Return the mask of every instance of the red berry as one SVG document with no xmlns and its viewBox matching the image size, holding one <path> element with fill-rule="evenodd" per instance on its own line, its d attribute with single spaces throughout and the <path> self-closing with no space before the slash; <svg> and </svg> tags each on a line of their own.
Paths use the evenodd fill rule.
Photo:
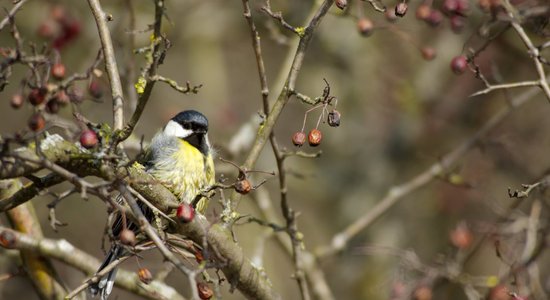
<svg viewBox="0 0 550 300">
<path fill-rule="evenodd" d="M 427 286 L 423 285 L 416 288 L 413 295 L 414 296 L 413 299 L 418 300 L 431 300 L 433 297 L 433 293 L 431 288 Z"/>
<path fill-rule="evenodd" d="M 51 21 L 43 21 L 39 26 L 37 30 L 37 35 L 42 38 L 48 39 L 52 38 L 56 35 L 55 24 Z"/>
<path fill-rule="evenodd" d="M 208 284 L 202 282 L 198 282 L 197 284 L 197 288 L 199 296 L 200 299 L 205 300 L 211 299 L 213 296 L 213 291 L 208 285 Z"/>
<path fill-rule="evenodd" d="M 241 194 L 247 194 L 251 191 L 252 187 L 250 181 L 246 179 L 241 179 L 235 183 L 235 191 L 236 191 Z"/>
<path fill-rule="evenodd" d="M 0 246 L 7 249 L 11 249 L 15 248 L 17 242 L 17 238 L 15 234 L 12 230 L 8 229 L 4 229 L 0 234 Z"/>
<path fill-rule="evenodd" d="M 62 106 L 64 106 L 70 103 L 70 98 L 64 90 L 60 90 L 55 94 L 53 99 L 59 104 Z"/>
<path fill-rule="evenodd" d="M 92 148 L 96 146 L 98 142 L 98 138 L 96 133 L 92 130 L 87 129 L 82 132 L 80 138 L 80 143 L 84 148 L 88 149 Z"/>
<path fill-rule="evenodd" d="M 471 231 L 469 229 L 466 224 L 462 223 L 450 232 L 450 239 L 453 245 L 458 248 L 461 249 L 466 249 L 470 247 L 473 241 L 473 235 Z"/>
<path fill-rule="evenodd" d="M 488 300 L 510 300 L 512 299 L 509 294 L 509 291 L 507 287 L 503 285 L 498 285 L 493 288 L 490 291 Z"/>
<path fill-rule="evenodd" d="M 143 284 L 148 284 L 152 282 L 153 281 L 153 277 L 150 271 L 146 268 L 140 268 L 138 271 L 138 276 L 141 282 L 145 283 Z"/>
<path fill-rule="evenodd" d="M 399 17 L 404 17 L 408 9 L 408 7 L 407 3 L 403 2 L 399 2 L 395 8 L 395 15 L 397 15 Z"/>
<path fill-rule="evenodd" d="M 95 98 L 101 98 L 103 95 L 103 89 L 99 81 L 97 80 L 92 80 L 89 85 L 88 90 L 91 96 Z"/>
<path fill-rule="evenodd" d="M 450 13 L 457 11 L 458 5 L 458 1 L 456 0 L 444 0 L 443 4 L 442 5 L 443 10 Z"/>
<path fill-rule="evenodd" d="M 43 88 L 36 88 L 32 89 L 28 96 L 28 99 L 31 104 L 35 106 L 37 106 L 41 104 L 45 101 L 46 97 L 45 97 L 47 93 L 47 89 Z"/>
<path fill-rule="evenodd" d="M 454 73 L 458 75 L 463 73 L 466 70 L 467 66 L 467 60 L 465 56 L 461 55 L 453 58 L 451 62 L 451 68 Z"/>
<path fill-rule="evenodd" d="M 332 110 L 334 111 L 329 112 L 327 121 L 328 125 L 332 127 L 336 127 L 340 126 L 341 114 L 336 110 Z"/>
<path fill-rule="evenodd" d="M 459 15 L 452 15 L 450 19 L 451 27 L 452 31 L 456 33 L 460 33 L 464 27 L 465 25 L 465 18 Z"/>
<path fill-rule="evenodd" d="M 314 147 L 318 146 L 321 142 L 322 138 L 322 134 L 320 130 L 316 129 L 312 129 L 314 130 L 311 130 L 308 136 L 308 141 L 310 146 Z"/>
<path fill-rule="evenodd" d="M 195 210 L 190 204 L 186 203 L 183 203 L 179 205 L 177 209 L 176 216 L 179 221 L 183 223 L 187 223 L 192 222 L 195 216 Z"/>
<path fill-rule="evenodd" d="M 60 5 L 56 5 L 51 8 L 50 14 L 52 18 L 53 19 L 58 22 L 63 22 L 67 17 L 66 11 L 64 7 Z"/>
<path fill-rule="evenodd" d="M 478 0 L 478 6 L 484 11 L 488 12 L 490 10 L 491 6 L 491 0 Z"/>
<path fill-rule="evenodd" d="M 431 6 L 423 3 L 417 7 L 416 14 L 416 18 L 420 20 L 424 20 L 428 19 L 431 13 Z"/>
<path fill-rule="evenodd" d="M 370 36 L 372 33 L 374 28 L 374 24 L 373 23 L 370 19 L 366 18 L 360 18 L 357 23 L 357 27 L 360 34 L 366 37 L 366 36 Z"/>
<path fill-rule="evenodd" d="M 297 132 L 293 135 L 292 140 L 293 144 L 298 147 L 303 145 L 306 139 L 306 136 L 304 132 Z"/>
<path fill-rule="evenodd" d="M 17 109 L 21 107 L 23 105 L 24 99 L 22 95 L 18 93 L 19 94 L 14 94 L 11 99 L 10 104 L 12 108 Z"/>
<path fill-rule="evenodd" d="M 347 0 L 336 0 L 334 1 L 337 7 L 342 10 L 346 8 L 347 4 Z"/>
<path fill-rule="evenodd" d="M 41 130 L 45 127 L 45 120 L 43 116 L 39 113 L 36 113 L 32 115 L 28 121 L 28 125 L 31 130 L 35 132 L 37 132 Z"/>
<path fill-rule="evenodd" d="M 423 47 L 421 50 L 422 56 L 425 60 L 429 61 L 433 60 L 436 56 L 436 52 L 434 48 L 428 47 Z"/>
<path fill-rule="evenodd" d="M 426 20 L 427 23 L 432 26 L 435 27 L 439 26 L 443 19 L 443 16 L 439 10 L 431 10 L 430 13 L 429 17 Z"/>
<path fill-rule="evenodd" d="M 127 229 L 123 229 L 120 233 L 119 235 L 119 239 L 122 244 L 129 246 L 133 246 L 136 244 L 136 240 L 135 233 L 131 230 Z"/>
<path fill-rule="evenodd" d="M 468 12 L 469 8 L 469 1 L 467 0 L 457 0 L 457 12 L 464 15 L 465 14 Z"/>
<path fill-rule="evenodd" d="M 65 76 L 66 70 L 64 64 L 60 63 L 57 63 L 53 65 L 51 71 L 52 76 L 56 79 L 59 80 L 63 79 Z"/>
</svg>

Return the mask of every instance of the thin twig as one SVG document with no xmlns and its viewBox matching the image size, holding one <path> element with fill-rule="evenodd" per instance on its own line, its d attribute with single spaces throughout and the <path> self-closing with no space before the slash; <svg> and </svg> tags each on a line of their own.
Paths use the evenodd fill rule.
<svg viewBox="0 0 550 300">
<path fill-rule="evenodd" d="M 9 12 L 7 16 L 0 22 L 0 32 L 9 22 L 10 18 L 12 18 L 17 12 L 27 1 L 28 0 L 22 0 L 15 4 Z"/>
<path fill-rule="evenodd" d="M 124 124 L 123 105 L 123 92 L 116 59 L 109 29 L 107 23 L 112 17 L 104 12 L 98 0 L 88 0 L 90 7 L 95 19 L 105 58 L 105 65 L 110 83 L 113 102 L 113 129 L 117 130 L 121 130 Z"/>
<path fill-rule="evenodd" d="M 550 87 L 548 83 L 542 62 L 540 60 L 540 53 L 539 48 L 535 47 L 533 43 L 523 28 L 514 14 L 514 9 L 508 0 L 504 0 L 504 6 L 508 14 L 511 19 L 511 24 L 514 29 L 520 37 L 526 46 L 529 54 L 532 58 L 536 68 L 538 75 L 539 79 L 538 80 L 540 88 L 542 89 L 548 101 L 550 102 Z"/>
</svg>

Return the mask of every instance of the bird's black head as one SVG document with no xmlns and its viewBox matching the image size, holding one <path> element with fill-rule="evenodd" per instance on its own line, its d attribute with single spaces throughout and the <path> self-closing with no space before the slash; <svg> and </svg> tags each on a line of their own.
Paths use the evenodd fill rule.
<svg viewBox="0 0 550 300">
<path fill-rule="evenodd" d="M 179 113 L 171 119 L 181 125 L 184 129 L 193 131 L 195 133 L 207 133 L 208 129 L 208 121 L 206 117 L 201 113 L 197 111 L 193 110 L 187 110 Z"/>
<path fill-rule="evenodd" d="M 170 120 L 164 129 L 164 135 L 173 136 L 184 140 L 196 148 L 205 155 L 209 154 L 210 148 L 207 137 L 208 127 L 208 119 L 202 114 L 194 110 L 187 110 L 179 113 Z"/>
</svg>

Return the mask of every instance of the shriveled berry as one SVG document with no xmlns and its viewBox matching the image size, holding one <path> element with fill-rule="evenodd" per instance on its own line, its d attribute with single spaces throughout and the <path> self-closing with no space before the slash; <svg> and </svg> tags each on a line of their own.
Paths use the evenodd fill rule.
<svg viewBox="0 0 550 300">
<path fill-rule="evenodd" d="M 456 0 L 444 0 L 443 4 L 442 5 L 443 10 L 450 13 L 456 12 L 458 7 L 458 1 Z"/>
<path fill-rule="evenodd" d="M 102 97 L 104 92 L 102 87 L 99 81 L 97 80 L 92 80 L 89 85 L 88 90 L 91 96 L 97 99 Z"/>
<path fill-rule="evenodd" d="M 306 136 L 304 132 L 297 132 L 293 135 L 292 140 L 292 142 L 294 145 L 299 147 L 303 145 L 306 139 Z"/>
<path fill-rule="evenodd" d="M 53 38 L 56 35 L 55 24 L 50 20 L 46 21 L 45 21 L 40 24 L 37 30 L 37 35 L 42 38 L 47 39 Z"/>
<path fill-rule="evenodd" d="M 252 186 L 249 180 L 245 178 L 246 179 L 242 179 L 236 182 L 234 187 L 237 192 L 241 194 L 247 194 L 251 191 L 252 187 Z"/>
<path fill-rule="evenodd" d="M 24 99 L 22 95 L 18 93 L 16 94 L 14 94 L 11 99 L 10 104 L 12 108 L 16 109 L 20 108 L 23 104 L 24 103 Z"/>
<path fill-rule="evenodd" d="M 53 99 L 59 104 L 62 106 L 64 106 L 70 103 L 70 98 L 68 94 L 63 90 L 60 90 L 55 94 Z"/>
<path fill-rule="evenodd" d="M 433 60 L 436 56 L 436 52 L 434 48 L 428 47 L 423 47 L 421 50 L 422 57 L 426 60 L 429 61 Z"/>
<path fill-rule="evenodd" d="M 370 19 L 366 18 L 360 18 L 357 23 L 357 27 L 360 34 L 366 37 L 371 35 L 373 31 L 374 27 L 374 24 Z"/>
<path fill-rule="evenodd" d="M 37 132 L 45 128 L 45 123 L 46 123 L 44 118 L 40 113 L 36 113 L 32 115 L 28 121 L 28 125 L 31 130 L 35 132 Z"/>
<path fill-rule="evenodd" d="M 443 19 L 443 17 L 442 13 L 438 10 L 432 9 L 429 16 L 426 20 L 427 23 L 433 27 L 436 27 L 440 25 Z"/>
<path fill-rule="evenodd" d="M 451 27 L 452 31 L 456 33 L 460 33 L 464 27 L 465 25 L 465 18 L 459 15 L 452 15 L 450 19 Z"/>
<path fill-rule="evenodd" d="M 0 233 L 0 245 L 4 248 L 11 249 L 15 248 L 16 243 L 17 239 L 15 234 L 12 230 L 6 229 Z"/>
<path fill-rule="evenodd" d="M 467 0 L 457 0 L 457 13 L 464 15 L 467 14 L 467 13 L 469 9 L 469 1 Z"/>
<path fill-rule="evenodd" d="M 183 223 L 187 223 L 192 222 L 195 216 L 195 209 L 190 204 L 186 203 L 183 203 L 179 205 L 177 209 L 176 216 L 179 221 Z"/>
<path fill-rule="evenodd" d="M 431 288 L 425 285 L 423 285 L 416 288 L 413 294 L 413 299 L 418 300 L 431 300 L 433 297 L 433 293 Z"/>
<path fill-rule="evenodd" d="M 322 138 L 322 134 L 320 130 L 316 129 L 314 129 L 310 131 L 308 137 L 308 141 L 310 146 L 314 147 L 318 146 L 321 142 Z"/>
<path fill-rule="evenodd" d="M 47 89 L 43 88 L 35 88 L 31 90 L 28 96 L 28 99 L 31 104 L 35 106 L 37 106 L 41 104 L 45 101 L 47 92 Z"/>
<path fill-rule="evenodd" d="M 59 80 L 63 79 L 65 76 L 66 70 L 64 64 L 61 63 L 57 63 L 52 66 L 51 71 L 52 76 L 56 79 Z"/>
<path fill-rule="evenodd" d="M 470 247 L 473 241 L 473 235 L 465 223 L 460 223 L 456 228 L 451 231 L 450 235 L 450 239 L 453 245 L 458 248 L 461 249 L 466 249 Z"/>
<path fill-rule="evenodd" d="M 339 111 L 335 110 L 329 112 L 327 122 L 329 126 L 333 127 L 337 127 L 340 125 L 341 115 Z"/>
<path fill-rule="evenodd" d="M 80 136 L 80 143 L 84 148 L 89 149 L 95 147 L 98 143 L 98 138 L 96 133 L 92 130 L 87 129 L 82 132 Z"/>
<path fill-rule="evenodd" d="M 335 0 L 335 4 L 338 8 L 342 10 L 346 8 L 347 4 L 347 0 Z"/>
<path fill-rule="evenodd" d="M 432 10 L 430 5 L 424 3 L 420 5 L 419 5 L 416 10 L 416 18 L 420 20 L 424 20 L 428 19 L 431 13 L 431 9 Z"/>
<path fill-rule="evenodd" d="M 454 73 L 458 75 L 463 74 L 467 67 L 467 60 L 465 56 L 461 55 L 453 58 L 451 62 L 451 68 Z"/>
<path fill-rule="evenodd" d="M 138 276 L 141 282 L 145 283 L 143 284 L 148 284 L 152 282 L 153 281 L 153 277 L 150 271 L 146 268 L 140 268 L 138 271 Z"/>
<path fill-rule="evenodd" d="M 395 15 L 397 15 L 399 17 L 404 17 L 408 9 L 408 7 L 407 3 L 403 2 L 399 2 L 395 8 Z"/>
<path fill-rule="evenodd" d="M 509 289 L 504 285 L 500 284 L 491 289 L 489 293 L 489 297 L 488 300 L 508 300 L 512 299 L 509 294 Z"/>
<path fill-rule="evenodd" d="M 205 300 L 211 299 L 213 296 L 213 291 L 208 284 L 202 282 L 198 282 L 197 284 L 197 288 L 199 296 L 200 299 Z"/>
<path fill-rule="evenodd" d="M 67 17 L 67 13 L 65 9 L 62 5 L 56 5 L 52 7 L 50 11 L 51 18 L 59 22 L 63 22 Z"/>
<path fill-rule="evenodd" d="M 60 106 L 60 104 L 54 99 L 56 98 L 53 98 L 49 100 L 46 105 L 46 111 L 51 114 L 55 114 L 59 112 Z"/>
<path fill-rule="evenodd" d="M 134 246 L 136 243 L 136 239 L 135 234 L 133 231 L 126 228 L 127 229 L 124 229 L 120 232 L 119 237 L 120 242 L 124 245 L 130 246 Z"/>
</svg>

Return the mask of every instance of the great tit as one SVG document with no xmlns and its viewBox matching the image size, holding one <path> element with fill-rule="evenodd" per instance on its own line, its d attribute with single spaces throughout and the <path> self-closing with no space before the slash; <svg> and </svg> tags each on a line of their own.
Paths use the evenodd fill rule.
<svg viewBox="0 0 550 300">
<path fill-rule="evenodd" d="M 187 110 L 179 113 L 170 120 L 153 138 L 149 147 L 142 156 L 138 159 L 139 167 L 142 167 L 157 180 L 170 190 L 181 202 L 191 203 L 203 189 L 214 184 L 215 174 L 212 149 L 208 139 L 208 119 L 202 114 L 194 110 Z M 89 291 L 93 296 L 100 295 L 102 300 L 107 299 L 113 288 L 116 272 L 116 267 L 94 284 L 90 285 Z M 97 272 L 99 272 L 116 259 L 124 254 L 124 248 L 115 241 Z M 113 236 L 118 237 L 123 228 L 122 216 L 117 216 L 111 227 Z M 195 209 L 199 212 L 204 212 L 207 206 L 207 199 L 203 198 L 196 203 Z M 145 205 L 140 205 L 144 214 L 149 220 L 153 220 L 153 212 Z M 127 228 L 137 233 L 139 229 L 138 225 L 128 221 Z"/>
</svg>

